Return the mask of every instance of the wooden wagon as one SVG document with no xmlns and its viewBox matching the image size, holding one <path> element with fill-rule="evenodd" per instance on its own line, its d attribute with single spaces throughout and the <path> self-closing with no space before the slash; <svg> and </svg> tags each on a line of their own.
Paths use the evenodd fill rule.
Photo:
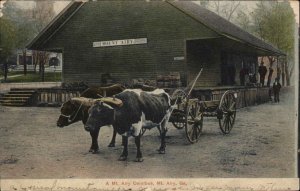
<svg viewBox="0 0 300 191">
<path fill-rule="evenodd" d="M 220 100 L 204 101 L 200 101 L 198 98 L 192 97 L 190 95 L 197 80 L 201 74 L 202 68 L 188 92 L 183 89 L 179 89 L 175 90 L 171 97 L 175 102 L 172 109 L 172 114 L 169 120 L 177 129 L 185 129 L 186 135 L 189 142 L 193 143 L 197 142 L 202 132 L 203 124 L 203 117 L 216 117 L 219 122 L 219 126 L 223 134 L 229 134 L 234 125 L 235 120 L 236 116 L 236 102 L 237 94 L 229 90 L 225 92 L 222 96 Z"/>
</svg>

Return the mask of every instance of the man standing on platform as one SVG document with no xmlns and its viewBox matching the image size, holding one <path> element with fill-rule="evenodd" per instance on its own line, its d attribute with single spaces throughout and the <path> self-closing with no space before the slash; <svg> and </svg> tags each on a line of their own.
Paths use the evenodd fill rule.
<svg viewBox="0 0 300 191">
<path fill-rule="evenodd" d="M 259 67 L 258 72 L 260 75 L 260 82 L 262 85 L 263 87 L 264 85 L 265 78 L 267 71 L 267 69 L 265 65 L 264 67 L 264 62 L 262 61 L 260 66 Z"/>
</svg>

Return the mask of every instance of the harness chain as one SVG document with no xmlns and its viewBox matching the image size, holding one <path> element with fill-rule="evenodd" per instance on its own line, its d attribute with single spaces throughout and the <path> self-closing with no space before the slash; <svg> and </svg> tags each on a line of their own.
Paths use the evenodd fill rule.
<svg viewBox="0 0 300 191">
<path fill-rule="evenodd" d="M 59 114 L 62 116 L 68 118 L 68 122 L 71 123 L 74 121 L 78 114 L 83 104 L 82 102 L 81 104 L 77 111 L 76 111 L 69 115 Z M 75 114 L 73 118 L 70 117 L 72 117 L 75 112 Z"/>
</svg>

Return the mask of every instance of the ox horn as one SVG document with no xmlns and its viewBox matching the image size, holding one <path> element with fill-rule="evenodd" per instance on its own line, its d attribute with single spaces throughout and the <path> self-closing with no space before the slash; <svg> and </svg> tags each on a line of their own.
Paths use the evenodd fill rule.
<svg viewBox="0 0 300 191">
<path fill-rule="evenodd" d="M 106 97 L 102 97 L 104 98 L 97 99 L 97 101 L 101 101 L 110 105 L 113 105 L 117 107 L 121 107 L 123 104 L 122 100 L 116 98 Z"/>
<path fill-rule="evenodd" d="M 78 105 L 83 104 L 88 104 L 89 106 L 89 103 L 93 100 L 88 98 L 82 97 L 74 97 L 72 98 L 71 99 L 71 103 L 76 104 L 80 104 Z"/>
<path fill-rule="evenodd" d="M 103 96 L 99 94 L 96 95 L 100 98 L 103 98 Z"/>
<path fill-rule="evenodd" d="M 80 97 L 72 97 L 74 98 L 70 98 L 72 99 L 70 100 L 72 104 L 81 104 L 82 100 Z"/>
</svg>

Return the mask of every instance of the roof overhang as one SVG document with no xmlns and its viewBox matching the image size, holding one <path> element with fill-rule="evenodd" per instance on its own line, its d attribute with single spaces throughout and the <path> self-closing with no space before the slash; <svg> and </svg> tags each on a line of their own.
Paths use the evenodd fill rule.
<svg viewBox="0 0 300 191">
<path fill-rule="evenodd" d="M 260 49 L 262 53 L 269 55 L 283 56 L 287 55 L 270 44 L 260 39 L 244 30 L 230 22 L 218 15 L 213 12 L 206 9 L 198 5 L 188 1 L 166 1 L 187 15 L 191 17 L 200 23 L 204 25 L 218 33 L 218 34 L 230 39 L 246 45 L 255 49 Z"/>
<path fill-rule="evenodd" d="M 259 56 L 286 56 L 286 54 L 281 51 L 277 49 L 274 52 L 274 48 L 273 50 L 271 50 L 257 46 L 251 43 L 243 41 L 244 40 L 239 39 L 227 34 L 220 34 L 222 35 L 226 38 L 227 38 L 233 41 L 240 43 L 245 46 L 254 49 L 253 52 L 254 52 Z"/>
<path fill-rule="evenodd" d="M 276 53 L 276 52 L 261 48 L 262 47 L 253 46 L 253 45 L 235 38 L 231 37 L 227 35 L 225 37 L 224 35 L 216 38 L 205 38 L 187 39 L 185 40 L 190 41 L 198 42 L 204 47 L 215 47 L 219 48 L 222 52 L 229 52 L 235 54 L 243 55 L 262 56 L 285 56 L 285 54 L 281 53 Z"/>
</svg>

